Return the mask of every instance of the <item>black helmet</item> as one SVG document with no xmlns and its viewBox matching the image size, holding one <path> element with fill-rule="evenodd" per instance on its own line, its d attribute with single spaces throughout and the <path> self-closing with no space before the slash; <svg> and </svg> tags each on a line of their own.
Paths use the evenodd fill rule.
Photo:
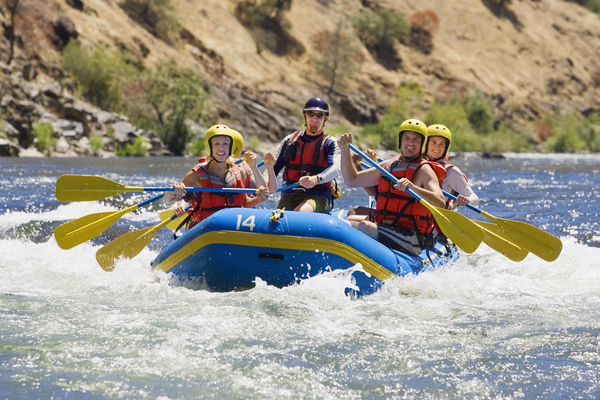
<svg viewBox="0 0 600 400">
<path fill-rule="evenodd" d="M 306 102 L 303 109 L 303 112 L 310 111 L 317 111 L 324 112 L 328 117 L 329 115 L 329 106 L 327 102 L 323 99 L 319 97 L 313 97 L 306 101 Z"/>
</svg>

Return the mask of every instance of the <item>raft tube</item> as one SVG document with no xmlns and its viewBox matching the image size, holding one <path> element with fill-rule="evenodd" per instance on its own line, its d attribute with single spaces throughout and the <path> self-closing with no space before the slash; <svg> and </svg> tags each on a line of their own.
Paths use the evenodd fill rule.
<svg viewBox="0 0 600 400">
<path fill-rule="evenodd" d="M 373 293 L 379 289 L 384 281 L 392 277 L 419 273 L 453 261 L 458 257 L 455 247 L 437 243 L 434 249 L 416 256 L 392 250 L 347 224 L 335 216 L 325 214 L 245 208 L 228 208 L 219 211 L 195 226 L 173 242 L 162 249 L 152 264 L 152 270 L 168 272 L 174 276 L 174 283 L 219 292 L 226 292 L 253 288 L 257 277 L 269 284 L 280 288 L 296 284 L 303 280 L 328 271 L 341 270 L 352 270 L 352 281 L 355 286 L 346 292 L 354 297 Z M 356 268 L 357 263 L 363 268 Z"/>
</svg>

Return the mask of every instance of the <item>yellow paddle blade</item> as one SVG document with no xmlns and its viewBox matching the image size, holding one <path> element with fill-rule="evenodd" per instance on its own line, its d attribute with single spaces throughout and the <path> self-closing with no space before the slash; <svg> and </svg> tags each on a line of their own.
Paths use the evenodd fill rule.
<svg viewBox="0 0 600 400">
<path fill-rule="evenodd" d="M 171 210 L 167 210 L 163 211 L 159 214 L 161 221 L 169 220 L 170 220 L 167 225 L 166 226 L 167 228 L 172 230 L 176 230 L 179 226 L 185 219 L 187 217 L 187 213 L 173 220 L 169 219 L 174 215 L 174 209 L 169 209 Z"/>
<path fill-rule="evenodd" d="M 139 205 L 134 205 L 126 209 L 119 211 L 98 213 L 85 216 L 75 220 L 62 224 L 55 228 L 54 233 L 57 243 L 59 247 L 66 250 L 76 246 L 100 235 L 120 218 L 125 214 L 137 209 Z"/>
<path fill-rule="evenodd" d="M 61 175 L 58 179 L 56 184 L 55 193 L 57 200 L 62 202 L 91 201 L 100 200 L 111 196 L 126 192 L 140 192 L 144 189 L 140 187 L 129 187 L 102 177 L 81 175 Z"/>
<path fill-rule="evenodd" d="M 419 201 L 431 211 L 433 216 L 444 234 L 454 243 L 460 248 L 467 253 L 473 253 L 479 246 L 483 239 L 484 235 L 482 229 L 460 213 L 436 207 L 433 206 L 423 199 Z"/>
<path fill-rule="evenodd" d="M 483 229 L 484 235 L 483 241 L 491 248 L 502 254 L 513 261 L 518 262 L 523 260 L 527 256 L 528 252 L 527 250 L 523 249 L 511 241 L 499 226 L 488 222 L 472 221 Z"/>
<path fill-rule="evenodd" d="M 485 212 L 481 212 L 482 215 L 491 220 L 501 227 L 504 232 L 515 242 L 521 247 L 538 256 L 546 261 L 553 261 L 557 259 L 562 249 L 562 242 L 556 237 L 544 231 L 529 224 L 523 222 L 494 217 Z"/>
<path fill-rule="evenodd" d="M 130 232 L 120 236 L 98 250 L 96 254 L 96 258 L 101 267 L 106 271 L 110 271 L 114 270 L 116 261 L 121 258 L 131 259 L 140 253 L 147 245 L 160 229 L 166 225 L 169 221 L 164 221 L 155 226 Z"/>
</svg>

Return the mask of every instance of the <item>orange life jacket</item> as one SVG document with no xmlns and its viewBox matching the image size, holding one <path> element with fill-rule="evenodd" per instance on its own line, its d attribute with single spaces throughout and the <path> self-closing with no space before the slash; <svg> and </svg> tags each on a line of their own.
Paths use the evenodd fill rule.
<svg viewBox="0 0 600 400">
<path fill-rule="evenodd" d="M 243 193 L 235 194 L 226 194 L 202 192 L 196 192 L 191 201 L 191 207 L 188 211 L 191 220 L 190 227 L 196 224 L 216 212 L 227 207 L 242 207 L 247 194 Z M 250 179 L 250 174 L 246 172 L 246 180 L 243 179 L 242 172 L 239 166 L 234 164 L 229 166 L 229 170 L 227 174 L 225 183 L 217 176 L 209 172 L 207 168 L 208 165 L 204 159 L 204 162 L 191 169 L 199 175 L 201 187 L 212 188 L 245 188 L 249 187 Z M 247 171 L 250 169 L 244 161 L 241 166 Z"/>
<path fill-rule="evenodd" d="M 314 176 L 324 171 L 328 167 L 327 156 L 324 151 L 324 144 L 331 137 L 323 132 L 320 137 L 314 139 L 309 142 L 305 142 L 300 138 L 305 131 L 296 131 L 292 136 L 285 144 L 283 149 L 285 162 L 285 168 L 283 176 L 283 181 L 287 184 L 298 182 L 302 176 Z M 314 189 L 319 190 L 330 189 L 332 185 L 331 181 L 324 184 L 316 185 Z"/>
<path fill-rule="evenodd" d="M 423 233 L 428 233 L 433 230 L 434 224 L 431 212 L 407 192 L 398 190 L 392 188 L 393 184 L 383 173 L 379 179 L 378 188 L 379 192 L 377 197 L 375 221 L 380 224 L 384 219 L 392 221 L 394 225 L 407 229 L 414 230 Z M 417 170 L 424 165 L 430 165 L 433 169 L 440 183 L 445 178 L 446 174 L 444 168 L 437 163 L 424 160 L 419 160 L 403 163 L 399 162 L 399 157 L 393 158 L 386 169 L 397 179 L 406 178 L 412 182 L 413 177 Z"/>
</svg>

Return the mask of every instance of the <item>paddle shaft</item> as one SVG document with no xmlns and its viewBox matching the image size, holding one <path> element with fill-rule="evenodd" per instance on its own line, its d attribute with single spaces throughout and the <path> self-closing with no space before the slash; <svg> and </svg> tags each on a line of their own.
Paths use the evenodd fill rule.
<svg viewBox="0 0 600 400">
<path fill-rule="evenodd" d="M 246 188 L 216 188 L 194 187 L 185 187 L 186 192 L 198 192 L 221 193 L 229 193 L 234 194 L 245 193 L 256 194 L 259 192 L 258 189 Z M 158 191 L 165 192 L 175 191 L 175 188 L 171 187 L 142 187 L 141 190 L 134 190 L 137 191 L 141 191 L 154 192 Z M 138 189 L 137 187 L 132 189 Z"/>
</svg>

